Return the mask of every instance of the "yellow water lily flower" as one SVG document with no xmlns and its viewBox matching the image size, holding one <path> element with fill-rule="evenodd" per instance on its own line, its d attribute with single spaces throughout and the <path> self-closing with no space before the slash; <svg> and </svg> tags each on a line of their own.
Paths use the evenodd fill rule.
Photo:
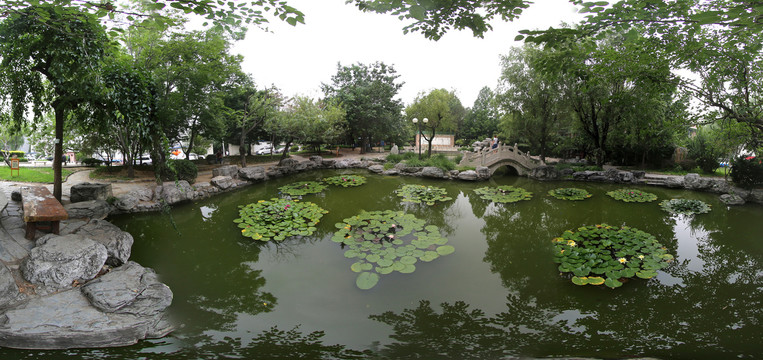
<svg viewBox="0 0 763 360">
<path fill-rule="evenodd" d="M 576 242 L 573 240 L 568 240 L 567 245 L 573 247 L 577 246 L 576 245 Z"/>
<path fill-rule="evenodd" d="M 638 258 L 642 260 L 644 259 L 644 255 L 639 255 Z"/>
<path fill-rule="evenodd" d="M 628 261 L 624 258 L 620 258 L 617 260 L 621 263 L 625 263 Z"/>
</svg>

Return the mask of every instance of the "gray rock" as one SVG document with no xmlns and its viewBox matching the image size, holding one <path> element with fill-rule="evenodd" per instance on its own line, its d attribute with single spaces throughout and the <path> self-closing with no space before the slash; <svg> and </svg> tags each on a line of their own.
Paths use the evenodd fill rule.
<svg viewBox="0 0 763 360">
<path fill-rule="evenodd" d="M 435 167 L 423 167 L 421 171 L 421 175 L 422 177 L 433 178 L 442 178 L 444 177 L 444 173 L 442 169 Z"/>
<path fill-rule="evenodd" d="M 106 248 L 108 256 L 106 263 L 111 266 L 118 266 L 128 261 L 131 255 L 131 250 L 134 240 L 131 234 L 122 230 L 118 227 L 105 220 L 93 220 L 80 227 L 73 233 L 84 236 L 101 244 Z"/>
<path fill-rule="evenodd" d="M 748 196 L 748 200 L 759 204 L 763 204 L 763 189 L 757 189 L 750 191 L 750 193 Z"/>
<path fill-rule="evenodd" d="M 136 316 L 131 314 L 107 313 L 100 311 L 91 305 L 78 287 L 46 296 L 34 298 L 6 311 L 0 324 L 0 346 L 13 348 L 34 349 L 57 349 L 111 347 L 132 345 L 143 339 L 164 336 L 173 330 L 166 320 L 164 314 L 152 316 Z"/>
<path fill-rule="evenodd" d="M 404 163 L 400 162 L 396 164 L 395 163 L 394 168 L 397 170 L 401 172 L 406 168 L 408 167 L 408 165 Z"/>
<path fill-rule="evenodd" d="M 225 166 L 221 166 L 213 169 L 212 172 L 213 177 L 223 176 L 227 176 L 232 178 L 236 176 L 238 173 L 238 169 L 239 169 L 237 165 L 227 165 Z"/>
<path fill-rule="evenodd" d="M 132 193 L 127 193 L 117 198 L 117 199 L 114 203 L 114 207 L 119 210 L 125 212 L 129 212 L 133 210 L 137 206 L 139 202 L 139 198 L 136 194 Z"/>
<path fill-rule="evenodd" d="M 384 172 L 384 166 L 380 165 L 373 165 L 368 167 L 368 170 L 374 173 L 380 173 Z"/>
<path fill-rule="evenodd" d="M 267 180 L 268 176 L 266 173 L 265 168 L 261 166 L 257 166 L 253 167 L 249 167 L 238 169 L 238 174 L 239 178 L 244 180 L 251 181 L 258 181 Z"/>
<path fill-rule="evenodd" d="M 559 179 L 561 175 L 559 171 L 556 167 L 547 165 L 543 165 L 535 168 L 531 171 L 530 177 L 538 180 L 555 180 Z"/>
<path fill-rule="evenodd" d="M 82 292 L 88 299 L 93 306 L 104 312 L 111 313 L 127 313 L 139 316 L 154 316 L 163 312 L 172 302 L 172 293 L 167 286 L 159 282 L 153 270 L 145 268 L 134 262 L 128 262 L 82 287 Z"/>
<path fill-rule="evenodd" d="M 487 167 L 481 166 L 474 169 L 477 173 L 479 179 L 487 179 L 491 177 L 491 172 L 489 168 Z"/>
<path fill-rule="evenodd" d="M 334 159 L 323 159 L 321 165 L 322 167 L 327 168 L 334 168 L 335 166 L 336 160 Z"/>
<path fill-rule="evenodd" d="M 683 177 L 679 176 L 669 176 L 667 177 L 666 177 L 664 182 L 666 187 L 673 188 L 679 188 L 683 187 Z"/>
<path fill-rule="evenodd" d="M 20 190 L 13 190 L 11 193 L 11 200 L 14 201 L 20 201 L 22 200 L 22 196 L 21 195 Z"/>
<path fill-rule="evenodd" d="M 157 187 L 155 193 L 157 197 L 165 202 L 165 203 L 170 205 L 178 203 L 182 201 L 192 200 L 194 193 L 193 189 L 189 183 L 185 180 L 181 180 L 176 183 L 175 182 L 169 183 L 169 182 Z"/>
<path fill-rule="evenodd" d="M 458 175 L 458 179 L 468 181 L 474 181 L 479 179 L 478 175 L 476 171 L 472 170 L 465 170 L 467 171 L 460 172 Z"/>
<path fill-rule="evenodd" d="M 634 178 L 638 180 L 644 178 L 644 177 L 646 173 L 645 171 L 632 171 Z"/>
<path fill-rule="evenodd" d="M 454 179 L 452 178 L 457 178 L 460 172 L 461 171 L 455 170 L 450 170 L 447 175 L 448 175 L 449 178 Z"/>
<path fill-rule="evenodd" d="M 223 190 L 230 188 L 233 184 L 233 179 L 229 176 L 216 176 L 212 178 L 210 182 L 215 186 Z"/>
<path fill-rule="evenodd" d="M 574 172 L 572 175 L 574 180 L 584 180 L 582 181 L 589 179 L 587 178 L 596 172 L 593 171 L 581 171 L 577 172 Z"/>
<path fill-rule="evenodd" d="M 281 167 L 287 167 L 285 168 L 292 167 L 296 167 L 299 163 L 299 161 L 295 159 L 287 158 L 279 162 L 278 166 Z"/>
<path fill-rule="evenodd" d="M 84 201 L 97 200 L 106 200 L 110 197 L 113 196 L 111 184 L 91 183 L 85 182 L 87 183 L 82 183 L 71 186 L 70 201 L 73 203 Z"/>
<path fill-rule="evenodd" d="M 314 163 L 316 167 L 320 167 L 323 166 L 323 159 L 321 156 L 315 155 L 313 155 L 309 157 L 309 160 Z"/>
<path fill-rule="evenodd" d="M 399 175 L 399 171 L 398 170 L 393 168 L 394 169 L 385 170 L 387 171 L 382 172 L 382 175 L 394 176 Z"/>
<path fill-rule="evenodd" d="M 399 149 L 397 145 L 393 145 L 391 148 L 390 153 L 394 155 L 399 154 Z"/>
<path fill-rule="evenodd" d="M 69 219 L 105 219 L 113 209 L 105 200 L 89 200 L 63 205 L 69 215 Z"/>
<path fill-rule="evenodd" d="M 29 256 L 21 265 L 21 271 L 25 279 L 32 283 L 58 288 L 68 287 L 76 280 L 83 282 L 91 279 L 96 276 L 103 266 L 108 256 L 105 246 L 81 235 L 72 234 L 51 238 L 44 243 L 32 249 Z"/>
<path fill-rule="evenodd" d="M 339 169 L 348 168 L 355 168 L 362 167 L 362 163 L 360 160 L 356 159 L 341 159 L 343 160 L 336 161 L 334 165 L 334 167 Z"/>
<path fill-rule="evenodd" d="M 735 194 L 724 194 L 720 195 L 720 201 L 721 201 L 727 205 L 733 206 L 734 205 L 743 205 L 745 204 L 745 200 L 740 196 Z"/>
<path fill-rule="evenodd" d="M 565 176 L 572 176 L 574 172 L 575 171 L 571 168 L 565 168 L 561 170 L 560 171 L 560 175 Z"/>
<path fill-rule="evenodd" d="M 19 290 L 14 278 L 10 270 L 6 266 L 3 262 L 0 262 L 0 308 L 1 308 L 16 300 L 19 294 Z"/>
<path fill-rule="evenodd" d="M 619 171 L 615 174 L 615 178 L 614 181 L 620 183 L 629 183 L 634 182 L 635 178 L 632 172 L 626 171 Z"/>
</svg>

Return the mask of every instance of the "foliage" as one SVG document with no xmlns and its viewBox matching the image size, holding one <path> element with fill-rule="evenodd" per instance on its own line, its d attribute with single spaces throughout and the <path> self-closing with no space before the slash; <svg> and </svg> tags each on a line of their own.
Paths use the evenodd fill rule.
<svg viewBox="0 0 763 360">
<path fill-rule="evenodd" d="M 407 184 L 394 191 L 396 195 L 403 198 L 403 202 L 424 203 L 430 206 L 434 205 L 437 202 L 444 202 L 453 199 L 447 195 L 446 189 L 432 186 L 428 186 L 412 184 Z"/>
<path fill-rule="evenodd" d="M 711 135 L 707 131 L 700 129 L 694 136 L 690 138 L 687 145 L 688 151 L 688 156 L 693 159 L 702 170 L 705 173 L 711 174 L 719 167 L 719 163 L 718 159 L 723 155 L 712 144 Z"/>
<path fill-rule="evenodd" d="M 194 183 L 198 174 L 198 168 L 195 163 L 189 160 L 181 159 L 176 160 L 169 160 L 162 169 L 162 179 L 168 181 L 185 180 L 192 184 Z"/>
<path fill-rule="evenodd" d="M 368 144 L 374 139 L 384 139 L 394 142 L 401 142 L 406 136 L 406 132 L 401 115 L 402 102 L 396 98 L 402 85 L 397 80 L 399 76 L 393 67 L 380 62 L 368 65 L 360 63 L 349 66 L 337 65 L 337 74 L 332 76 L 330 84 L 322 84 L 322 88 L 328 100 L 334 101 L 342 106 L 346 113 L 347 124 L 348 128 L 347 137 L 353 142 L 361 138 L 361 153 L 365 153 Z"/>
<path fill-rule="evenodd" d="M 293 141 L 312 145 L 314 149 L 319 149 L 321 144 L 330 143 L 338 140 L 344 135 L 347 124 L 346 113 L 342 107 L 333 100 L 322 100 L 316 101 L 310 98 L 297 96 L 286 104 L 286 109 L 266 124 L 266 128 L 277 135 L 287 139 L 287 147 Z M 286 156 L 285 150 L 282 156 Z"/>
<path fill-rule="evenodd" d="M 413 22 L 403 28 L 403 33 L 414 32 L 421 32 L 427 39 L 438 40 L 449 30 L 453 29 L 457 30 L 470 29 L 476 37 L 483 37 L 484 33 L 492 29 L 490 22 L 493 18 L 498 17 L 505 21 L 513 20 L 521 15 L 522 11 L 530 5 L 531 1 L 521 0 L 473 0 L 437 1 L 400 1 L 378 0 L 348 0 L 353 3 L 362 11 L 371 11 L 379 13 L 389 13 L 396 16 L 402 20 L 407 19 Z"/>
<path fill-rule="evenodd" d="M 475 189 L 474 192 L 479 195 L 481 199 L 502 203 L 511 203 L 521 201 L 529 201 L 532 197 L 532 193 L 522 188 L 505 185 L 494 187 L 483 187 Z"/>
<path fill-rule="evenodd" d="M 456 140 L 456 144 L 470 145 L 472 141 L 485 139 L 499 132 L 499 117 L 498 113 L 499 109 L 496 105 L 496 94 L 488 87 L 483 87 L 478 94 L 472 107 L 468 109 L 463 121 L 459 129 L 459 135 L 460 139 Z M 464 146 L 463 150 L 471 150 L 471 146 Z M 463 142 L 463 139 L 467 139 L 471 142 Z"/>
<path fill-rule="evenodd" d="M 555 247 L 554 262 L 559 263 L 559 272 L 564 273 L 573 273 L 572 282 L 577 285 L 605 285 L 611 288 L 621 287 L 626 280 L 635 276 L 644 279 L 649 279 L 657 275 L 656 271 L 666 267 L 673 260 L 673 256 L 667 253 L 666 249 L 652 235 L 637 229 L 624 226 L 620 229 L 604 224 L 581 227 L 576 231 L 567 230 L 559 237 L 553 239 Z"/>
<path fill-rule="evenodd" d="M 462 122 L 464 114 L 464 109 L 454 91 L 448 91 L 444 89 L 434 89 L 427 94 L 423 93 L 419 93 L 412 103 L 405 110 L 406 118 L 408 119 L 413 131 L 417 132 L 420 127 L 423 139 L 428 142 L 428 149 L 427 154 L 431 157 L 432 143 L 436 135 L 437 129 L 454 132 L 458 132 L 458 125 Z M 418 119 L 418 123 L 413 124 L 412 119 Z M 424 119 L 428 120 L 425 124 Z"/>
<path fill-rule="evenodd" d="M 332 177 L 324 178 L 323 177 L 322 181 L 327 184 L 338 186 L 347 187 L 354 187 L 359 186 L 365 184 L 366 180 L 365 176 L 355 175 L 340 175 Z"/>
<path fill-rule="evenodd" d="M 310 181 L 302 181 L 293 183 L 280 187 L 279 186 L 279 191 L 284 194 L 291 196 L 300 196 L 304 195 L 309 194 L 319 193 L 326 189 L 327 185 L 322 184 L 318 182 Z"/>
<path fill-rule="evenodd" d="M 9 167 L 0 167 L 0 180 L 18 182 L 45 183 L 49 184 L 54 182 L 53 172 L 52 168 L 42 167 L 20 167 L 19 172 L 13 171 L 12 175 Z M 65 178 L 72 174 L 72 172 L 62 168 L 62 176 Z"/>
<path fill-rule="evenodd" d="M 759 157 L 739 156 L 732 161 L 730 175 L 733 182 L 742 187 L 748 189 L 752 189 L 756 187 L 763 186 L 763 162 Z"/>
<path fill-rule="evenodd" d="M 269 200 L 259 200 L 258 202 L 239 207 L 239 218 L 234 220 L 238 225 L 243 236 L 250 237 L 255 240 L 267 241 L 272 240 L 281 241 L 288 237 L 297 236 L 311 236 L 316 230 L 316 226 L 327 211 L 310 202 L 299 202 L 299 200 L 273 198 Z"/>
<path fill-rule="evenodd" d="M 618 190 L 607 192 L 607 195 L 617 200 L 628 202 L 651 202 L 657 200 L 657 195 L 647 192 L 642 191 L 635 189 L 618 189 Z"/>
<path fill-rule="evenodd" d="M 575 188 L 559 188 L 548 191 L 548 194 L 553 197 L 557 199 L 564 200 L 584 200 L 593 196 L 589 192 L 583 189 Z"/>
<path fill-rule="evenodd" d="M 711 211 L 710 205 L 700 200 L 688 199 L 671 199 L 663 201 L 659 204 L 664 211 L 673 214 L 682 214 L 687 215 L 707 213 Z"/>
<path fill-rule="evenodd" d="M 98 159 L 92 158 L 84 158 L 80 160 L 82 164 L 88 167 L 96 167 L 104 163 L 103 162 L 103 161 Z"/>
<path fill-rule="evenodd" d="M 425 226 L 425 221 L 417 218 L 413 215 L 398 211 L 368 211 L 346 219 L 335 225 L 339 230 L 334 233 L 332 241 L 343 244 L 347 249 L 344 254 L 345 257 L 358 259 L 350 268 L 355 272 L 360 272 L 355 283 L 359 288 L 365 290 L 374 287 L 379 279 L 379 275 L 385 275 L 395 271 L 402 273 L 411 273 L 417 269 L 415 265 L 418 261 L 429 262 L 439 257 L 453 253 L 455 249 L 450 245 L 446 245 L 449 240 L 441 235 L 438 227 L 433 225 Z"/>
</svg>

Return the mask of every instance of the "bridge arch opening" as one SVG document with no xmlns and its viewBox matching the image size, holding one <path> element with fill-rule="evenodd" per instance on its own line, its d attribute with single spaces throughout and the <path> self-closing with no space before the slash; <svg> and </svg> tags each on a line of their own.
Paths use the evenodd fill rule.
<svg viewBox="0 0 763 360">
<path fill-rule="evenodd" d="M 493 176 L 519 176 L 520 174 L 518 170 L 518 169 L 513 166 L 508 164 L 503 164 L 505 165 L 501 165 L 493 172 Z"/>
</svg>

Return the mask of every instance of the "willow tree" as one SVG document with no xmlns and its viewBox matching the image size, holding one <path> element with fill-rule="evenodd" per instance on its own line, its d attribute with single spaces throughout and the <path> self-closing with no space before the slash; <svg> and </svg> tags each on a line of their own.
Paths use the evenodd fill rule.
<svg viewBox="0 0 763 360">
<path fill-rule="evenodd" d="M 422 122 L 425 117 L 428 121 L 422 125 L 424 130 L 422 134 L 423 138 L 428 142 L 428 149 L 427 156 L 431 158 L 432 142 L 436 135 L 438 129 L 445 130 L 455 131 L 464 116 L 463 106 L 454 91 L 448 91 L 444 89 L 435 89 L 427 94 L 422 92 L 417 96 L 412 104 L 405 109 L 406 117 L 410 119 L 417 118 Z"/>
<path fill-rule="evenodd" d="M 4 100 L 9 101 L 10 117 L 16 123 L 24 122 L 30 103 L 34 121 L 40 120 L 47 107 L 55 113 L 54 180 L 54 196 L 60 200 L 62 193 L 62 172 L 60 160 L 63 154 L 62 143 L 65 121 L 73 111 L 84 104 L 94 100 L 98 92 L 98 74 L 107 44 L 105 32 L 95 16 L 82 12 L 77 9 L 48 5 L 33 6 L 13 13 L 0 23 L 0 81 Z"/>
</svg>

